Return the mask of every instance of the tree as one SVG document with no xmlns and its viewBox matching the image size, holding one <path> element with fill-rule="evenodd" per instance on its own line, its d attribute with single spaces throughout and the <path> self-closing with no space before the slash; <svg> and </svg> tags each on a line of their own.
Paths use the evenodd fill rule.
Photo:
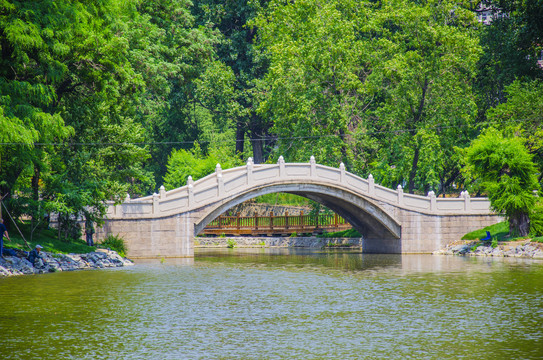
<svg viewBox="0 0 543 360">
<path fill-rule="evenodd" d="M 480 50 L 474 30 L 475 17 L 466 6 L 456 1 L 383 1 L 372 20 L 374 32 L 374 71 L 370 79 L 379 92 L 379 103 L 371 114 L 374 126 L 380 130 L 380 153 L 375 166 L 394 166 L 395 170 L 385 174 L 384 182 L 388 184 L 403 183 L 411 194 L 416 190 L 427 191 L 431 189 L 443 191 L 446 184 L 450 184 L 459 173 L 454 157 L 454 146 L 467 145 L 472 136 L 471 127 L 475 119 L 476 107 L 470 81 L 474 77 Z"/>
<path fill-rule="evenodd" d="M 468 178 L 478 179 L 478 185 L 487 193 L 493 209 L 500 213 L 504 213 L 509 222 L 511 235 L 516 234 L 527 236 L 530 231 L 530 213 L 535 204 L 537 199 L 533 191 L 539 189 L 536 176 L 536 167 L 532 161 L 532 157 L 525 148 L 523 139 L 513 135 L 506 136 L 503 132 L 490 127 L 482 133 L 464 152 L 467 167 L 463 170 Z"/>
<path fill-rule="evenodd" d="M 216 92 L 212 83 L 205 81 L 199 83 L 199 93 L 203 95 L 199 97 L 201 104 L 211 111 L 216 122 L 222 122 L 221 118 L 228 117 L 235 131 L 235 144 L 238 157 L 246 153 L 245 144 L 247 138 L 250 140 L 255 163 L 260 163 L 266 160 L 270 151 L 270 146 L 273 142 L 269 137 L 269 130 L 272 125 L 271 121 L 257 111 L 257 85 L 266 73 L 268 64 L 266 57 L 255 47 L 254 43 L 259 29 L 248 25 L 265 6 L 269 0 L 237 0 L 228 2 L 213 0 L 196 0 L 193 9 L 198 24 L 216 30 L 219 35 L 219 41 L 216 48 L 217 61 L 223 65 L 216 64 L 208 68 L 204 76 L 205 80 L 217 75 L 219 70 L 227 76 L 233 76 L 229 91 L 222 91 Z M 215 109 L 221 108 L 223 104 L 229 104 L 228 112 L 216 112 Z"/>
<path fill-rule="evenodd" d="M 129 189 L 121 184 L 132 178 L 131 185 L 148 180 L 142 169 L 147 150 L 128 145 L 120 146 L 114 149 L 115 144 L 142 141 L 142 133 L 132 119 L 132 100 L 142 83 L 127 60 L 127 41 L 116 31 L 117 21 L 132 11 L 132 4 L 114 0 L 103 1 L 97 4 L 78 1 L 55 1 L 45 0 L 32 2 L 4 2 L 0 15 L 0 40 L 2 55 L 0 66 L 0 86 L 2 90 L 3 119 L 7 118 L 14 127 L 23 123 L 27 131 L 21 132 L 22 144 L 13 143 L 3 147 L 0 156 L 10 159 L 1 163 L 2 174 L 10 174 L 2 180 L 2 192 L 18 192 L 16 212 L 31 215 L 34 223 L 41 219 L 42 212 L 54 209 L 63 211 L 69 221 L 74 222 L 83 214 L 97 220 L 102 218 L 105 210 L 104 202 Z"/>
<path fill-rule="evenodd" d="M 197 180 L 206 176 L 214 172 L 217 164 L 220 164 L 222 169 L 226 169 L 237 166 L 242 165 L 241 160 L 235 156 L 233 151 L 227 151 L 228 148 L 218 149 L 213 149 L 205 156 L 200 147 L 197 145 L 190 151 L 181 149 L 177 151 L 173 151 L 168 161 L 168 171 L 164 179 L 164 186 L 169 190 L 186 185 L 188 177 L 191 176 L 193 180 Z"/>
<path fill-rule="evenodd" d="M 512 127 L 518 129 L 518 136 L 523 137 L 526 141 L 525 145 L 529 152 L 534 155 L 534 160 L 539 170 L 539 182 L 543 185 L 543 81 L 537 80 L 523 82 L 518 79 L 504 89 L 507 101 L 495 107 L 488 110 L 487 115 L 488 119 L 497 127 L 503 129 Z"/>
<path fill-rule="evenodd" d="M 473 135 L 469 128 L 476 116 L 476 106 L 471 88 L 471 81 L 480 52 L 474 26 L 475 18 L 467 6 L 456 1 L 426 1 L 392 0 L 375 2 L 302 0 L 294 2 L 272 1 L 268 10 L 254 22 L 259 29 L 260 43 L 270 60 L 270 70 L 261 89 L 262 95 L 259 111 L 274 121 L 273 131 L 279 136 L 278 149 L 289 161 L 306 160 L 314 153 L 318 161 L 332 166 L 344 161 L 349 170 L 366 175 L 375 170 L 381 183 L 395 187 L 398 183 L 407 185 L 410 192 L 443 188 L 457 177 L 459 172 L 453 157 L 455 145 L 467 145 Z"/>
<path fill-rule="evenodd" d="M 275 156 L 282 155 L 289 161 L 307 161 L 313 154 L 319 163 L 336 166 L 343 161 L 351 169 L 356 156 L 352 134 L 364 128 L 361 122 L 361 113 L 372 101 L 372 96 L 367 94 L 366 79 L 371 72 L 367 38 L 363 32 L 368 30 L 365 22 L 370 15 L 366 4 L 353 1 L 333 1 L 325 2 L 310 0 L 292 2 L 272 1 L 267 10 L 258 17 L 254 23 L 259 30 L 259 44 L 270 60 L 270 68 L 260 87 L 259 114 L 274 121 L 272 130 L 279 138 Z"/>
<path fill-rule="evenodd" d="M 543 71 L 537 62 L 543 48 L 543 1 L 539 0 L 487 0 L 481 2 L 484 6 L 489 7 L 497 14 L 502 14 L 487 25 L 481 25 L 479 30 L 480 42 L 483 49 L 483 53 L 478 64 L 478 72 L 475 86 L 478 95 L 479 117 L 480 121 L 485 121 L 486 111 L 506 101 L 507 95 L 503 89 L 516 80 L 529 81 L 535 79 L 543 79 Z"/>
<path fill-rule="evenodd" d="M 218 41 L 216 32 L 209 27 L 198 26 L 192 13 L 192 3 L 182 0 L 136 1 L 136 11 L 118 24 L 120 34 L 128 41 L 127 57 L 134 70 L 142 80 L 141 91 L 134 101 L 133 119 L 144 127 L 144 139 L 155 144 L 150 149 L 152 160 L 145 167 L 153 172 L 157 185 L 160 185 L 165 174 L 167 160 L 172 150 L 180 147 L 189 148 L 201 134 L 199 113 L 194 110 L 200 107 L 195 80 L 201 76 L 212 63 L 215 55 L 215 47 Z"/>
</svg>

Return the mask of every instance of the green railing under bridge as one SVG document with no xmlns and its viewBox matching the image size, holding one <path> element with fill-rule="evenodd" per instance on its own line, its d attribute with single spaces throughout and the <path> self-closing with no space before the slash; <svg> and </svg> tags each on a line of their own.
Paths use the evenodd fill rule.
<svg viewBox="0 0 543 360">
<path fill-rule="evenodd" d="M 288 211 L 284 216 L 276 216 L 271 213 L 268 215 L 240 216 L 240 214 L 233 216 L 220 216 L 209 223 L 204 229 L 201 234 L 212 235 L 249 235 L 253 236 L 268 235 L 284 235 L 310 233 L 316 234 L 324 232 L 333 232 L 347 230 L 353 227 L 341 217 L 336 214 L 320 214 L 316 215 L 310 214 L 288 215 Z"/>
</svg>

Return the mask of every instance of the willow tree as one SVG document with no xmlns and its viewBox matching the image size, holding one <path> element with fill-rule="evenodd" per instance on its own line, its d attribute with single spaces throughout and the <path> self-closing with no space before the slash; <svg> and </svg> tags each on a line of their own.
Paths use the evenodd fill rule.
<svg viewBox="0 0 543 360">
<path fill-rule="evenodd" d="M 466 168 L 464 170 L 468 178 L 476 179 L 478 186 L 486 192 L 494 210 L 505 215 L 509 222 L 511 235 L 527 236 L 530 231 L 530 215 L 537 200 L 534 192 L 540 189 L 536 176 L 537 170 L 528 151 L 524 146 L 525 140 L 511 133 L 507 135 L 503 132 L 490 127 L 480 135 L 465 151 Z"/>
</svg>

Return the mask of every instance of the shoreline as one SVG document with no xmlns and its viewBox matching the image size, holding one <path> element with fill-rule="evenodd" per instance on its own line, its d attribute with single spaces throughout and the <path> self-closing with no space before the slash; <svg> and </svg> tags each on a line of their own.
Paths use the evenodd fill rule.
<svg viewBox="0 0 543 360">
<path fill-rule="evenodd" d="M 313 236 L 303 237 L 286 237 L 282 236 L 268 237 L 248 237 L 238 236 L 236 237 L 199 237 L 195 238 L 195 248 L 217 248 L 226 247 L 230 244 L 238 248 L 273 248 L 277 247 L 281 248 L 296 247 L 319 248 L 330 246 L 337 247 L 342 246 L 355 248 L 362 246 L 362 238 L 322 238 Z"/>
<path fill-rule="evenodd" d="M 484 244 L 477 240 L 465 240 L 452 243 L 444 248 L 433 252 L 434 255 L 449 255 L 495 257 L 509 257 L 535 259 L 543 260 L 543 244 L 529 241 L 531 240 L 514 241 L 498 243 L 497 247 L 492 247 L 490 243 Z"/>
<path fill-rule="evenodd" d="M 97 249 L 96 251 L 84 254 L 58 254 L 41 252 L 41 258 L 36 260 L 35 265 L 31 264 L 26 258 L 15 256 L 5 256 L 5 258 L 0 258 L 0 278 L 2 277 L 37 274 L 50 273 L 61 271 L 71 271 L 89 269 L 95 269 L 116 267 L 131 266 L 135 264 L 127 258 L 122 258 L 117 252 L 106 249 Z"/>
</svg>

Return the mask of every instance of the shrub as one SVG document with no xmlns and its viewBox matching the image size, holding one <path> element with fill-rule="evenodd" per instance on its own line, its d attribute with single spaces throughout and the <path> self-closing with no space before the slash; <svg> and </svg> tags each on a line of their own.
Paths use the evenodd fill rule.
<svg viewBox="0 0 543 360">
<path fill-rule="evenodd" d="M 117 252 L 121 257 L 125 257 L 126 256 L 127 248 L 125 242 L 125 241 L 121 236 L 117 235 L 113 235 L 109 234 L 100 244 L 100 247 L 107 248 Z"/>
<path fill-rule="evenodd" d="M 491 246 L 492 248 L 496 248 L 498 245 L 498 239 L 495 237 L 493 237 L 491 242 Z"/>
<path fill-rule="evenodd" d="M 227 248 L 233 248 L 237 245 L 236 244 L 235 240 L 231 239 L 228 239 L 227 242 Z"/>
<path fill-rule="evenodd" d="M 543 200 L 536 201 L 536 203 L 530 217 L 530 235 L 534 237 L 543 236 Z"/>
</svg>

